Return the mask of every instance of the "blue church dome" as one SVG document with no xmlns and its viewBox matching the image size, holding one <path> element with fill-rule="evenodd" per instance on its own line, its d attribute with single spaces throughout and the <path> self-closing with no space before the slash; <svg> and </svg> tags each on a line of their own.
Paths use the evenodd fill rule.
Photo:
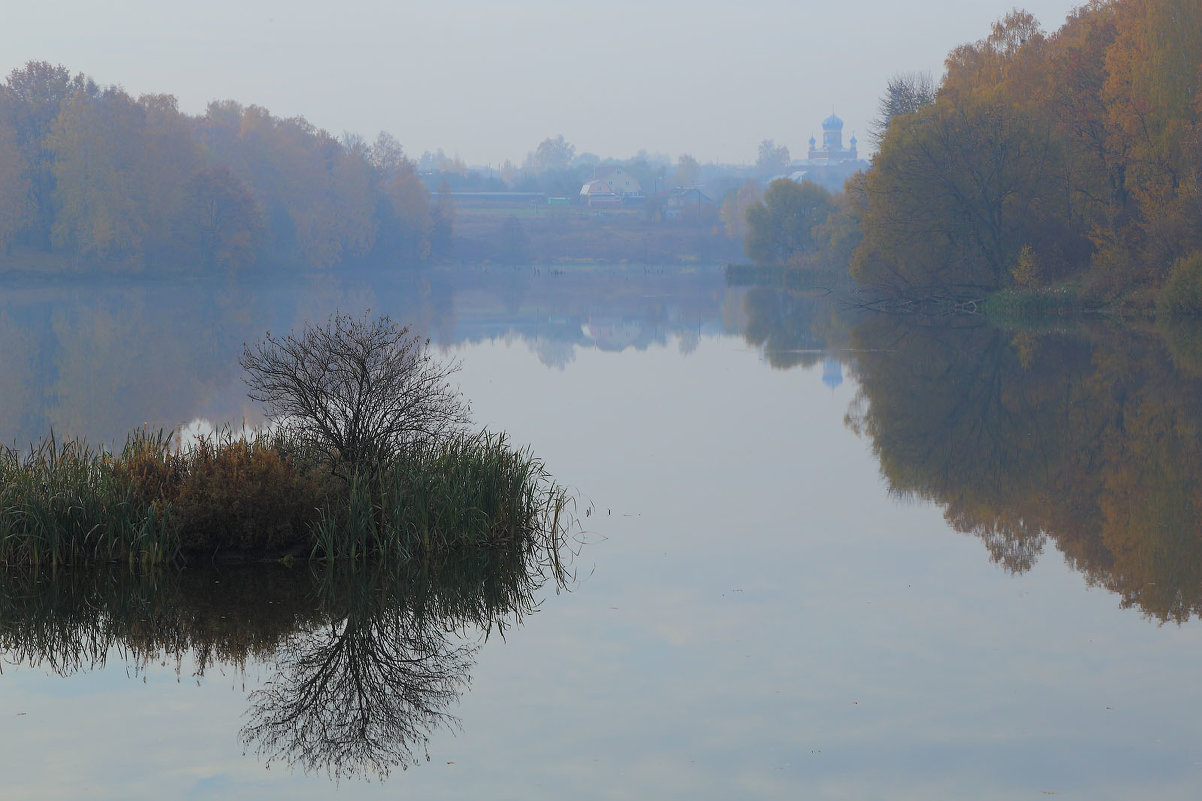
<svg viewBox="0 0 1202 801">
<path fill-rule="evenodd" d="M 828 131 L 841 130 L 843 126 L 843 122 L 840 118 L 833 114 L 822 122 L 822 127 L 824 131 Z"/>
</svg>

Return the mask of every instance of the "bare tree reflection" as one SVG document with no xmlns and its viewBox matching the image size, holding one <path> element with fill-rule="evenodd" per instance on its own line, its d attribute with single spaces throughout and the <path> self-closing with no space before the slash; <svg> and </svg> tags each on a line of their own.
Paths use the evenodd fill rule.
<svg viewBox="0 0 1202 801">
<path fill-rule="evenodd" d="M 275 652 L 275 677 L 251 696 L 251 706 L 240 735 L 245 746 L 267 761 L 279 760 L 308 772 L 327 772 L 332 778 L 386 776 L 394 766 L 406 768 L 428 758 L 427 742 L 438 728 L 457 729 L 458 721 L 449 711 L 468 684 L 480 642 L 494 631 L 501 634 L 536 606 L 536 592 L 550 576 L 560 587 L 565 578 L 559 554 L 528 545 L 387 571 L 332 567 L 317 584 L 318 604 L 326 616 L 326 623 L 301 629 Z"/>
<path fill-rule="evenodd" d="M 269 761 L 280 759 L 311 772 L 325 770 L 333 777 L 376 774 L 385 776 L 395 764 L 405 767 L 429 756 L 424 749 L 430 734 L 439 726 L 458 726 L 448 710 L 467 686 L 477 647 L 456 641 L 454 635 L 408 609 L 377 614 L 353 614 L 342 621 L 291 638 L 277 654 L 277 676 L 251 695 L 250 719 L 241 732 L 243 742 Z"/>
</svg>

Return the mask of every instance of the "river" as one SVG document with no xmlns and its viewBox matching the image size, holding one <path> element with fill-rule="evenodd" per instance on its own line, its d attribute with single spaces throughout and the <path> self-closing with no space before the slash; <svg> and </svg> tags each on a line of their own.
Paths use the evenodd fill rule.
<svg viewBox="0 0 1202 801">
<path fill-rule="evenodd" d="M 303 668 L 304 648 L 325 630 L 383 632 L 409 609 L 356 612 L 354 584 L 335 590 L 303 569 L 166 579 L 171 602 L 155 607 L 162 588 L 116 579 L 105 586 L 43 590 L 66 601 L 26 603 L 35 590 L 9 579 L 7 609 L 35 607 L 58 617 L 3 621 L 0 687 L 0 798 L 125 798 L 834 799 L 1194 798 L 1202 778 L 1202 627 L 1202 486 L 1198 484 L 1202 383 L 1188 335 L 1092 326 L 1006 331 L 975 320 L 925 321 L 859 316 L 818 293 L 727 286 L 720 268 L 466 268 L 370 277 L 314 276 L 287 282 L 22 283 L 0 293 L 0 434 L 12 444 L 55 433 L 116 444 L 137 426 L 194 429 L 260 420 L 239 378 L 240 344 L 342 311 L 388 313 L 429 333 L 439 356 L 459 360 L 457 379 L 476 421 L 531 449 L 576 497 L 574 582 L 537 585 L 528 601 L 497 612 L 487 637 L 468 615 L 441 627 L 401 626 L 439 654 L 438 673 L 403 680 L 443 705 L 414 729 L 387 776 L 374 763 L 325 765 L 254 729 L 265 702 Z"/>
</svg>

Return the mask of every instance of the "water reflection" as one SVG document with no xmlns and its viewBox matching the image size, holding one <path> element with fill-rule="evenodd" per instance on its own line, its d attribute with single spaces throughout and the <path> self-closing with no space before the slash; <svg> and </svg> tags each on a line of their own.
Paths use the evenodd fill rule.
<svg viewBox="0 0 1202 801">
<path fill-rule="evenodd" d="M 257 422 L 257 409 L 247 403 L 237 360 L 243 342 L 259 340 L 265 331 L 287 331 L 339 311 L 384 313 L 430 335 L 442 348 L 492 339 L 521 339 L 550 367 L 564 368 L 581 348 L 642 349 L 679 339 L 685 348 L 703 332 L 718 333 L 725 290 L 720 270 L 679 268 L 574 268 L 570 271 L 456 266 L 452 269 L 348 275 L 316 274 L 275 282 L 262 279 L 234 284 L 219 280 L 8 282 L 0 296 L 0 438 L 7 445 L 38 440 L 52 428 L 61 436 L 84 437 L 97 444 L 120 443 L 131 429 L 144 425 L 171 430 L 201 417 L 217 423 Z"/>
<path fill-rule="evenodd" d="M 1100 327 L 1068 331 L 1005 331 L 983 325 L 919 325 L 893 318 L 874 318 L 858 325 L 852 336 L 862 393 L 847 422 L 870 440 L 891 490 L 939 503 L 953 528 L 981 538 L 994 561 L 1017 573 L 1032 568 L 1049 539 L 1088 580 L 1120 594 L 1124 606 L 1135 606 L 1158 620 L 1184 621 L 1202 611 L 1202 463 L 1198 434 L 1202 418 L 1202 379 L 1180 369 L 1164 339 L 1152 332 Z"/>
<path fill-rule="evenodd" d="M 288 636 L 273 655 L 274 674 L 263 687 L 251 694 L 247 721 L 240 734 L 245 745 L 268 763 L 278 759 L 310 771 L 325 771 L 336 777 L 364 774 L 386 775 L 394 765 L 405 767 L 426 757 L 425 743 L 436 728 L 455 724 L 449 710 L 466 686 L 478 646 L 460 641 L 445 624 L 458 623 L 409 603 L 410 594 L 389 577 L 344 574 L 328 577 L 319 587 L 319 606 L 329 610 L 328 621 Z"/>
<path fill-rule="evenodd" d="M 524 342 L 550 368 L 564 368 L 583 347 L 614 351 L 675 345 L 688 354 L 704 335 L 738 334 L 774 368 L 822 366 L 822 381 L 834 388 L 851 375 L 861 388 L 846 421 L 872 444 L 891 491 L 940 504 L 952 526 L 980 538 L 995 561 L 1014 572 L 1026 571 L 1053 545 L 1083 574 L 1159 620 L 1184 620 L 1202 610 L 1197 460 L 1202 334 L 1180 325 L 1161 331 L 1099 326 L 1039 331 L 1001 330 L 970 318 L 923 325 L 911 320 L 857 314 L 845 301 L 822 293 L 724 285 L 721 270 L 630 267 L 603 269 L 465 268 L 366 276 L 313 275 L 282 284 L 267 282 L 234 286 L 218 281 L 10 285 L 0 300 L 0 436 L 9 443 L 41 438 L 48 430 L 101 442 L 116 442 L 135 426 L 174 427 L 196 419 L 256 422 L 235 362 L 242 342 L 344 309 L 372 308 L 425 329 L 444 347 L 495 339 Z"/>
<path fill-rule="evenodd" d="M 252 692 L 240 736 L 246 748 L 269 764 L 276 761 L 334 777 L 381 776 L 429 758 L 424 747 L 435 729 L 457 727 L 452 709 L 468 684 L 478 650 L 485 639 L 517 623 L 536 606 L 538 589 L 549 579 L 565 581 L 559 566 L 541 556 L 515 549 L 402 568 L 244 566 L 177 572 L 138 573 L 122 568 L 51 573 L 15 570 L 0 572 L 0 646 L 6 663 L 43 668 L 64 677 L 101 668 L 114 659 L 125 662 L 135 677 L 153 663 L 174 663 L 177 674 L 191 667 L 199 677 L 216 667 L 262 665 L 269 671 L 265 683 Z"/>
<path fill-rule="evenodd" d="M 777 289 L 754 288 L 744 298 L 743 338 L 761 348 L 772 367 L 810 366 L 824 360 L 824 382 L 837 383 L 836 361 L 856 376 L 860 390 L 847 415 L 847 426 L 870 441 L 891 493 L 939 504 L 953 529 L 979 537 L 993 561 L 1016 574 L 1032 569 L 1050 541 L 1090 582 L 1119 594 L 1125 607 L 1137 607 L 1156 620 L 1184 622 L 1202 610 L 1202 328 L 1164 324 L 1160 329 L 1098 324 L 1037 330 L 1001 329 L 978 317 L 954 316 L 937 321 L 899 316 L 868 316 L 836 300 Z"/>
</svg>

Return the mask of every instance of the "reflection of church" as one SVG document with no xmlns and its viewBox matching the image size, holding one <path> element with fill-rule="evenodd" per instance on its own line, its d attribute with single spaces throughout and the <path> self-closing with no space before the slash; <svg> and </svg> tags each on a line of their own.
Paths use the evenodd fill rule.
<svg viewBox="0 0 1202 801">
<path fill-rule="evenodd" d="M 809 141 L 808 161 L 812 166 L 831 165 L 858 160 L 856 136 L 852 135 L 849 147 L 843 148 L 842 137 L 843 121 L 837 116 L 833 114 L 822 122 L 822 147 L 818 149 L 816 139 L 811 137 Z"/>
<path fill-rule="evenodd" d="M 836 358 L 827 355 L 823 362 L 823 369 L 822 382 L 833 391 L 843 383 L 842 363 Z"/>
</svg>

